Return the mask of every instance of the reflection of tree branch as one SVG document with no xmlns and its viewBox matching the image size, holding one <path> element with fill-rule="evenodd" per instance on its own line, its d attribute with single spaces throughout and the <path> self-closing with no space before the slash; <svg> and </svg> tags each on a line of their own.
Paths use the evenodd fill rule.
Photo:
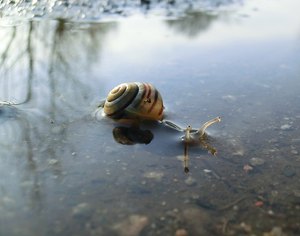
<svg viewBox="0 0 300 236">
<path fill-rule="evenodd" d="M 28 84 L 27 96 L 23 103 L 27 103 L 31 98 L 32 94 L 32 82 L 33 78 L 34 60 L 32 46 L 32 41 L 33 25 L 33 21 L 29 22 L 29 29 L 27 43 L 27 49 L 29 65 L 28 78 L 27 84 Z"/>
<path fill-rule="evenodd" d="M 40 206 L 41 204 L 42 199 L 41 195 L 40 182 L 39 176 L 37 168 L 38 166 L 36 160 L 34 159 L 33 148 L 32 144 L 33 144 L 31 136 L 31 132 L 28 131 L 32 130 L 32 128 L 28 120 L 22 116 L 22 118 L 18 119 L 22 128 L 23 132 L 22 133 L 22 140 L 24 140 L 27 146 L 27 160 L 26 162 L 28 170 L 28 171 L 24 172 L 30 176 L 24 176 L 25 179 L 30 179 L 31 175 L 33 179 L 33 183 L 31 187 L 30 196 L 31 204 L 35 206 L 36 205 Z M 38 138 L 38 132 L 36 132 L 34 137 Z"/>
<path fill-rule="evenodd" d="M 52 119 L 55 120 L 57 115 L 52 112 L 54 111 L 59 114 L 62 119 L 66 118 L 70 115 L 64 111 L 68 111 L 77 112 L 83 108 L 90 93 L 91 87 L 90 89 L 91 84 L 89 83 L 81 76 L 89 72 L 89 66 L 95 61 L 96 63 L 99 50 L 98 48 L 102 46 L 103 40 L 101 40 L 108 30 L 109 30 L 116 24 L 104 24 L 90 25 L 87 29 L 79 27 L 82 33 L 79 38 L 73 36 L 77 34 L 77 31 L 69 30 L 74 27 L 78 29 L 78 25 L 74 24 L 63 19 L 59 19 L 56 24 L 50 49 L 48 73 L 49 83 L 49 90 L 51 95 L 50 110 Z M 82 43 L 84 47 L 80 46 L 80 40 L 84 40 Z M 58 94 L 63 96 L 58 98 Z M 59 109 L 63 112 L 58 112 Z"/>
<path fill-rule="evenodd" d="M 56 91 L 56 87 L 55 80 L 53 74 L 54 74 L 55 62 L 56 48 L 58 44 L 57 39 L 58 38 L 59 38 L 62 37 L 64 29 L 64 25 L 65 21 L 62 19 L 63 20 L 58 20 L 58 24 L 57 26 L 53 37 L 52 46 L 50 53 L 51 53 L 49 63 L 49 71 L 48 69 L 50 87 L 51 95 L 51 101 L 50 116 L 52 120 L 56 120 L 56 112 L 55 114 L 56 106 L 56 101 L 55 97 Z M 68 64 L 65 61 L 66 65 Z M 63 58 L 62 55 L 61 58 Z"/>
<path fill-rule="evenodd" d="M 5 50 L 1 56 L 1 58 L 0 65 L 4 64 L 3 63 L 6 59 L 10 48 L 15 38 L 16 34 L 16 27 L 13 27 L 13 29 L 11 37 L 7 45 Z"/>
<path fill-rule="evenodd" d="M 7 45 L 6 48 L 1 56 L 1 60 L 0 65 L 4 67 L 4 62 L 6 61 L 8 53 L 14 40 L 16 36 L 16 27 L 13 27 L 12 35 L 11 36 L 10 40 L 9 40 Z M 5 87 L 4 91 L 8 92 L 8 81 L 6 80 L 4 80 L 4 87 Z"/>
<path fill-rule="evenodd" d="M 14 159 L 19 157 L 20 161 L 21 162 L 17 162 L 21 164 L 25 163 L 26 167 L 21 169 L 22 173 L 24 170 L 24 175 L 22 175 L 22 182 L 24 181 L 33 180 L 33 184 L 31 185 L 30 194 L 34 196 L 30 199 L 33 204 L 40 204 L 41 200 L 40 194 L 41 195 L 39 184 L 40 183 L 37 168 L 37 161 L 34 159 L 33 144 L 34 143 L 32 137 L 39 139 L 40 137 L 39 133 L 37 132 L 32 136 L 31 130 L 33 130 L 26 114 L 18 109 L 12 106 L 3 106 L 4 112 L 4 116 L 3 118 L 5 123 L 1 124 L 1 133 L 5 133 L 5 144 L 1 143 L 0 142 L 1 150 L 9 150 L 13 152 L 7 155 L 13 155 Z M 27 184 L 25 192 L 29 192 L 28 191 L 29 186 Z M 12 151 L 14 150 L 17 152 Z"/>
<path fill-rule="evenodd" d="M 219 18 L 219 16 L 217 15 L 213 15 L 209 13 L 205 12 L 193 12 L 188 14 L 184 17 L 179 19 L 167 21 L 167 25 L 171 28 L 192 38 L 197 36 L 201 31 L 205 31 L 206 30 L 211 26 L 213 22 Z"/>
<path fill-rule="evenodd" d="M 24 51 L 20 53 L 16 56 L 15 60 L 12 61 L 8 67 L 7 65 L 6 72 L 3 74 L 6 75 L 6 73 L 13 69 L 18 62 L 19 62 L 20 58 L 22 58 L 27 52 L 25 49 Z"/>
<path fill-rule="evenodd" d="M 14 41 L 15 41 L 17 31 L 15 26 L 14 28 L 13 26 L 13 31 L 10 39 L 4 51 L 1 56 L 1 64 L 4 69 L 5 67 L 5 69 L 3 73 L 4 77 L 7 73 L 11 72 L 16 65 L 25 55 L 26 54 L 28 54 L 28 67 L 29 65 L 28 71 L 27 90 L 27 94 L 25 99 L 24 100 L 13 104 L 18 105 L 23 104 L 28 102 L 31 98 L 32 94 L 32 84 L 34 65 L 34 59 L 32 47 L 33 22 L 29 22 L 29 27 L 27 40 L 26 49 L 22 52 L 17 55 L 15 55 L 15 59 L 13 60 L 12 61 L 10 57 L 10 62 L 6 67 L 4 66 L 4 62 L 8 61 L 8 59 L 9 51 L 12 46 Z M 8 81 L 6 78 L 4 81 L 5 87 L 5 91 L 9 91 Z M 14 55 L 13 52 L 12 55 Z"/>
<path fill-rule="evenodd" d="M 15 95 L 22 96 L 21 100 L 18 104 L 38 101 L 41 107 L 34 107 L 47 116 L 45 121 L 40 116 L 36 118 L 36 113 L 29 111 L 24 111 L 17 114 L 16 119 L 7 119 L 12 137 L 7 137 L 0 139 L 0 145 L 3 151 L 9 150 L 12 157 L 19 158 L 26 167 L 21 169 L 23 174 L 22 179 L 30 182 L 30 199 L 36 208 L 42 203 L 43 192 L 41 187 L 40 168 L 45 168 L 60 177 L 62 172 L 59 151 L 56 146 L 64 139 L 68 138 L 66 122 L 74 118 L 74 114 L 82 109 L 93 94 L 90 92 L 94 82 L 84 78 L 90 72 L 89 67 L 94 62 L 98 62 L 99 49 L 102 45 L 104 35 L 116 24 L 96 24 L 83 29 L 76 38 L 77 32 L 70 30 L 70 27 L 79 27 L 63 20 L 59 20 L 56 25 L 45 25 L 45 22 L 32 22 L 17 28 L 14 34 L 15 40 L 8 34 L 10 39 L 5 51 L 0 59 L 5 61 L 5 67 L 1 64 L 1 75 L 5 75 L 1 81 L 5 83 L 9 81 L 7 92 L 9 96 Z M 34 89 L 33 84 L 35 80 L 43 87 L 47 85 L 46 96 L 39 97 L 40 93 Z M 73 150 L 72 143 L 68 143 L 64 149 Z M 21 71 L 26 70 L 26 74 L 20 77 L 15 75 Z M 48 74 L 45 78 L 41 76 L 44 72 L 48 67 Z M 50 118 L 55 122 L 55 126 L 49 125 Z M 45 51 L 41 54 L 37 47 L 42 47 Z M 52 128 L 56 126 L 60 128 L 53 132 Z M 22 152 L 14 152 L 17 146 Z M 55 164 L 49 164 L 49 160 L 55 160 Z M 19 122 L 17 127 L 10 121 Z M 40 34 L 40 29 L 48 31 Z M 39 55 L 43 57 L 38 61 Z M 0 128 L 6 128 L 1 124 Z M 5 144 L 8 138 L 9 144 Z M 27 186 L 24 191 L 28 192 Z M 37 66 L 41 64 L 41 69 Z M 17 93 L 21 90 L 21 95 Z M 37 159 L 35 157 L 45 157 Z"/>
</svg>

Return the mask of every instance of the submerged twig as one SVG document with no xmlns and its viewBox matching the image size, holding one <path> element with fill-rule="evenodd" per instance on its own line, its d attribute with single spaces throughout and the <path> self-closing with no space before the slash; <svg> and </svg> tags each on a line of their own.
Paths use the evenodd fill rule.
<svg viewBox="0 0 300 236">
<path fill-rule="evenodd" d="M 222 233 L 225 234 L 226 233 L 229 220 L 228 219 L 224 219 L 224 221 L 222 227 Z"/>
<path fill-rule="evenodd" d="M 221 211 L 226 210 L 232 207 L 242 201 L 248 198 L 250 196 L 244 196 L 240 198 L 222 207 L 217 210 Z"/>
</svg>

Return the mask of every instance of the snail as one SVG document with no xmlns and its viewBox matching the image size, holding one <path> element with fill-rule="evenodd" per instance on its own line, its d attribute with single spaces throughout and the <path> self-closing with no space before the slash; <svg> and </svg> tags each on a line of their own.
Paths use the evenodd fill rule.
<svg viewBox="0 0 300 236">
<path fill-rule="evenodd" d="M 142 121 L 156 121 L 168 127 L 184 133 L 182 139 L 185 144 L 185 163 L 187 163 L 188 157 L 188 144 L 198 142 L 204 139 L 206 129 L 213 124 L 221 121 L 221 117 L 217 117 L 206 122 L 198 129 L 194 129 L 189 125 L 185 128 L 183 128 L 171 121 L 164 119 L 164 107 L 162 97 L 159 91 L 150 83 L 132 82 L 128 83 L 123 83 L 117 86 L 110 91 L 106 99 L 102 101 L 98 107 L 103 111 L 104 115 L 117 121 L 123 123 L 123 122 L 137 124 Z M 215 155 L 215 149 L 211 149 L 210 152 Z M 188 172 L 187 164 L 185 164 L 185 171 Z"/>
<path fill-rule="evenodd" d="M 106 99 L 100 103 L 98 107 L 103 108 L 104 115 L 117 121 L 131 123 L 148 120 L 157 121 L 171 128 L 184 133 L 184 141 L 189 143 L 194 141 L 195 139 L 203 137 L 207 128 L 213 124 L 221 121 L 221 117 L 217 117 L 206 122 L 198 129 L 194 129 L 190 126 L 183 128 L 168 120 L 164 120 L 164 107 L 162 98 L 159 91 L 151 84 L 138 82 L 132 82 L 130 83 L 122 83 L 111 90 L 108 94 Z"/>
<path fill-rule="evenodd" d="M 162 98 L 160 94 L 156 88 L 152 84 L 135 82 L 133 83 L 124 83 L 117 86 L 110 91 L 103 105 L 105 115 L 111 118 L 120 120 L 120 119 L 143 120 L 155 120 L 159 121 L 163 119 L 163 112 L 164 108 Z"/>
</svg>

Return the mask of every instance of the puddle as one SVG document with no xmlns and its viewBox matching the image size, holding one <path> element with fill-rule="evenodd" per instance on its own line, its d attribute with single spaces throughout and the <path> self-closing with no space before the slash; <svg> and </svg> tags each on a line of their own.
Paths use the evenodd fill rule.
<svg viewBox="0 0 300 236">
<path fill-rule="evenodd" d="M 297 10 L 300 6 L 296 0 L 283 1 L 225 1 L 217 8 L 217 1 L 195 1 L 193 11 L 186 12 L 186 5 L 168 7 L 169 11 L 181 11 L 177 15 L 155 14 L 167 9 L 157 1 L 148 8 L 140 5 L 127 5 L 128 16 L 120 14 L 116 20 L 86 16 L 78 20 L 54 19 L 47 9 L 39 16 L 28 15 L 41 7 L 38 3 L 30 7 L 24 3 L 24 15 L 15 16 L 16 7 L 3 16 L 0 25 L 0 132 L 0 235 L 32 236 L 37 235 L 299 235 L 299 160 L 300 109 L 299 105 L 300 21 Z M 210 119 L 221 115 L 223 121 L 208 128 L 206 142 L 218 152 L 213 156 L 204 145 L 189 146 L 189 173 L 184 172 L 182 133 L 158 123 L 142 124 L 140 132 L 132 131 L 138 137 L 146 135 L 146 139 L 131 140 L 130 145 L 119 144 L 114 137 L 117 131 L 129 132 L 123 126 L 107 118 L 94 117 L 97 106 L 113 87 L 121 83 L 134 81 L 151 82 L 160 92 L 165 103 L 165 118 L 183 127 L 197 128 Z M 54 3 L 54 14 L 64 12 L 68 7 L 62 1 Z M 72 5 L 73 9 L 89 10 L 88 3 L 85 7 Z M 21 7 L 17 1 L 11 5 Z"/>
</svg>

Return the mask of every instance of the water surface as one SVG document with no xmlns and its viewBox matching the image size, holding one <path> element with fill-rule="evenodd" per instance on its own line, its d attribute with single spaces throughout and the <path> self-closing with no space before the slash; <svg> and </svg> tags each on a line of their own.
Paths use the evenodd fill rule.
<svg viewBox="0 0 300 236">
<path fill-rule="evenodd" d="M 214 5 L 206 8 L 199 8 L 188 13 L 161 17 L 155 14 L 145 15 L 140 13 L 107 21 L 85 19 L 74 21 L 46 17 L 18 18 L 17 23 L 11 15 L 0 18 L 0 100 L 4 101 L 0 107 L 0 235 L 174 235 L 180 231 L 189 235 L 282 235 L 299 235 L 300 205 L 299 163 L 300 159 L 300 109 L 299 105 L 300 71 L 300 27 L 299 4 L 297 0 L 280 1 L 246 1 L 231 7 L 219 8 Z M 154 137 L 150 144 L 122 145 L 114 140 L 112 130 L 120 125 L 108 119 L 95 117 L 95 111 L 99 103 L 116 84 L 132 81 L 150 82 L 158 88 L 164 100 L 166 118 L 182 126 L 198 127 L 206 121 L 217 116 L 222 116 L 222 122 L 209 128 L 207 143 L 218 151 L 216 156 L 211 155 L 203 145 L 189 147 L 189 173 L 184 173 L 182 160 L 184 148 L 181 138 L 183 134 L 158 124 L 143 124 L 140 129 L 152 131 Z"/>
</svg>

